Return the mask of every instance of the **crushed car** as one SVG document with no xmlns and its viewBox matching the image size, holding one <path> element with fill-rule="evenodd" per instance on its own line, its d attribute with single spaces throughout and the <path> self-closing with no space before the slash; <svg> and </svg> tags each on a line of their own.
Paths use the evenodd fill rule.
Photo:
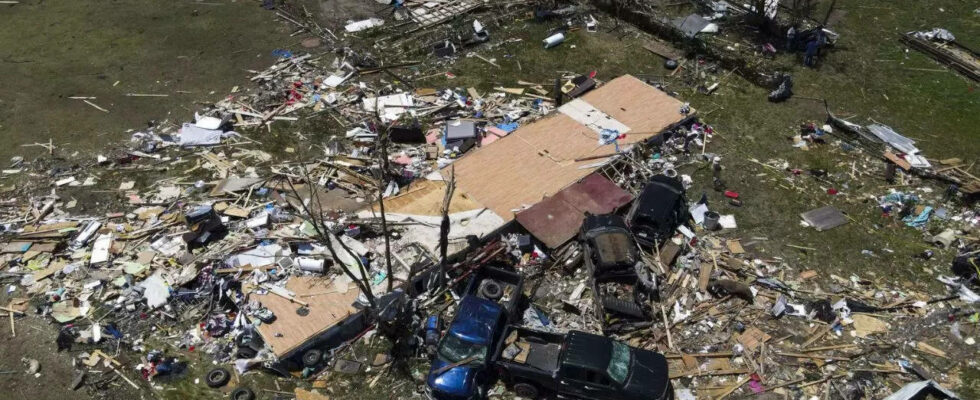
<svg viewBox="0 0 980 400">
<path fill-rule="evenodd" d="M 605 215 L 586 215 L 579 235 L 584 251 L 584 263 L 587 269 L 596 304 L 595 310 L 605 332 L 623 332 L 649 326 L 651 313 L 649 301 L 658 298 L 657 281 L 648 264 L 642 259 L 640 250 L 623 217 L 613 214 Z"/>
</svg>

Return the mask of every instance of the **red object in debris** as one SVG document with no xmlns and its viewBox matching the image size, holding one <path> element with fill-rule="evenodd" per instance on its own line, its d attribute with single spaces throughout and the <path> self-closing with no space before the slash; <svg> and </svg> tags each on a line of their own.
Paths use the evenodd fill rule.
<svg viewBox="0 0 980 400">
<path fill-rule="evenodd" d="M 729 198 L 735 199 L 739 198 L 739 194 L 737 192 L 731 191 L 727 191 L 727 189 L 724 193 L 725 196 Z"/>
<path fill-rule="evenodd" d="M 594 79 L 597 74 L 597 70 L 596 70 L 589 72 L 589 78 L 590 78 Z"/>
<path fill-rule="evenodd" d="M 189 352 L 193 352 L 195 350 L 195 346 L 191 345 L 192 346 L 189 346 L 188 350 Z"/>
<path fill-rule="evenodd" d="M 827 193 L 831 195 L 835 195 L 838 194 L 838 190 L 834 188 L 829 188 L 827 191 Z"/>
</svg>

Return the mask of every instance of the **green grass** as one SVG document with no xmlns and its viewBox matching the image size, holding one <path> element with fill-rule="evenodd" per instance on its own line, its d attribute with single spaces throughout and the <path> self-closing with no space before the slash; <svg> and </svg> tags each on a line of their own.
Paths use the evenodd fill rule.
<svg viewBox="0 0 980 400">
<path fill-rule="evenodd" d="M 59 155 L 69 155 L 76 151 L 91 158 L 113 146 L 127 144 L 130 129 L 146 129 L 148 121 L 168 121 L 177 123 L 190 120 L 198 107 L 194 102 L 212 102 L 225 96 L 233 86 L 245 84 L 249 69 L 264 69 L 272 62 L 271 51 L 277 48 L 298 49 L 298 39 L 288 37 L 288 28 L 276 20 L 274 14 L 263 10 L 253 1 L 222 2 L 218 5 L 196 4 L 192 1 L 172 2 L 129 0 L 106 2 L 56 2 L 29 0 L 13 6 L 3 6 L 0 12 L 4 21 L 0 28 L 0 74 L 4 78 L 0 91 L 0 136 L 5 140 L 0 152 L 0 162 L 4 163 L 13 155 L 23 155 L 29 160 L 47 154 L 45 149 L 20 147 L 24 144 L 53 140 L 56 145 L 64 146 Z M 105 113 L 69 96 L 97 97 L 90 101 L 110 111 Z M 125 93 L 167 93 L 170 97 L 126 97 Z"/>
</svg>

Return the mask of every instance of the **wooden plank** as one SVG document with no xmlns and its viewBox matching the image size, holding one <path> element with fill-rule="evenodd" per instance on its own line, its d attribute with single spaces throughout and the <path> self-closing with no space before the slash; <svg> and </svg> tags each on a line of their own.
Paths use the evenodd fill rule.
<svg viewBox="0 0 980 400">
<path fill-rule="evenodd" d="M 683 52 L 675 48 L 668 43 L 662 40 L 656 38 L 649 40 L 642 46 L 647 50 L 664 58 L 678 60 L 683 57 Z"/>
<path fill-rule="evenodd" d="M 699 291 L 703 293 L 707 291 L 708 286 L 713 269 L 713 264 L 701 263 L 699 273 L 699 283 L 698 285 Z"/>
<path fill-rule="evenodd" d="M 884 157 L 906 171 L 909 171 L 911 168 L 911 164 L 907 161 L 899 157 L 887 149 L 884 154 Z"/>
</svg>

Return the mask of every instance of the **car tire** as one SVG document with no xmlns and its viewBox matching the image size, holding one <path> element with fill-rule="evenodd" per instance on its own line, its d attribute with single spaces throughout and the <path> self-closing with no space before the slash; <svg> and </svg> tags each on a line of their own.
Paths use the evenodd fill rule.
<svg viewBox="0 0 980 400">
<path fill-rule="evenodd" d="M 482 283 L 479 291 L 480 295 L 487 299 L 496 301 L 503 297 L 503 288 L 501 284 L 495 280 L 488 279 Z"/>
<path fill-rule="evenodd" d="M 638 304 L 634 302 L 620 299 L 606 295 L 602 300 L 603 307 L 607 310 L 620 314 L 637 318 L 646 318 L 645 314 Z"/>
<path fill-rule="evenodd" d="M 249 359 L 253 358 L 258 354 L 255 350 L 248 347 L 239 347 L 237 351 L 237 357 L 241 359 Z"/>
<path fill-rule="evenodd" d="M 305 367 L 315 367 L 319 365 L 322 360 L 323 356 L 323 352 L 318 349 L 312 349 L 305 352 L 302 357 L 302 362 Z"/>
<path fill-rule="evenodd" d="M 254 392 L 250 389 L 245 387 L 240 387 L 232 391 L 230 395 L 230 400 L 254 400 L 255 396 Z"/>
<path fill-rule="evenodd" d="M 677 68 L 678 67 L 678 63 L 675 59 L 669 59 L 665 61 L 664 67 L 669 70 L 673 70 Z"/>
<path fill-rule="evenodd" d="M 533 400 L 538 398 L 539 392 L 536 386 L 532 384 L 526 383 L 519 383 L 514 385 L 514 392 L 520 397 Z"/>
<path fill-rule="evenodd" d="M 206 384 L 211 388 L 217 388 L 221 387 L 225 385 L 229 382 L 231 376 L 229 371 L 223 368 L 214 368 L 207 373 L 206 378 Z"/>
</svg>

